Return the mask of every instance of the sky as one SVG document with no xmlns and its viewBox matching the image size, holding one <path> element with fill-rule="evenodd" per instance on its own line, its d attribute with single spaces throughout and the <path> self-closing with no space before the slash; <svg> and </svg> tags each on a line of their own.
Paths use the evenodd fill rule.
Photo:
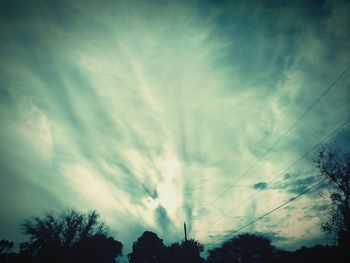
<svg viewBox="0 0 350 263">
<path fill-rule="evenodd" d="M 346 73 L 328 92 L 318 99 L 350 64 L 350 1 L 300 1 L 211 1 L 207 0 L 167 1 L 111 1 L 80 1 L 0 0 L 0 7 L 0 237 L 17 241 L 24 240 L 19 225 L 28 217 L 68 208 L 84 211 L 95 209 L 124 245 L 124 254 L 129 254 L 132 242 L 146 230 L 154 231 L 167 243 L 183 240 L 183 221 L 188 225 L 188 236 L 206 244 L 257 218 L 321 180 L 312 164 L 315 150 L 288 169 L 295 162 L 321 142 L 333 143 L 344 151 L 350 150 L 350 124 L 342 125 L 350 116 L 350 72 Z M 272 239 L 274 245 L 287 250 L 329 242 L 320 227 L 327 217 L 328 199 L 321 196 L 318 189 L 307 194 L 243 230 L 261 233 Z M 258 194 L 244 202 L 258 190 Z M 297 121 L 297 125 L 284 134 Z M 313 108 L 303 115 L 314 104 Z"/>
</svg>

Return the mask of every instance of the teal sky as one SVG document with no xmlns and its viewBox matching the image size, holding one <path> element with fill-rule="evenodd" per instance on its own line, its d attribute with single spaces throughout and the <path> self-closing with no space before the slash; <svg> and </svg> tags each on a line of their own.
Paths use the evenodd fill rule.
<svg viewBox="0 0 350 263">
<path fill-rule="evenodd" d="M 224 194 L 216 198 L 258 159 L 308 108 L 350 64 L 350 1 L 114 1 L 110 0 L 96 1 L 14 1 L 0 0 L 0 7 L 0 144 L 0 237 L 18 241 L 22 239 L 19 225 L 27 217 L 70 207 L 85 211 L 95 208 L 125 246 L 124 255 L 128 252 L 131 243 L 145 230 L 154 231 L 167 242 L 182 240 L 182 222 L 187 221 L 190 236 L 205 244 L 267 212 L 319 180 L 311 164 L 312 154 L 290 169 L 248 202 L 224 217 L 229 211 L 284 170 L 350 117 L 350 73 L 346 74 L 284 138 L 252 169 Z M 316 192 L 303 197 L 246 229 L 263 233 L 271 237 L 275 245 L 288 249 L 327 242 L 319 226 L 326 217 L 327 200 Z M 350 125 L 344 127 L 328 140 L 348 152 Z"/>
</svg>

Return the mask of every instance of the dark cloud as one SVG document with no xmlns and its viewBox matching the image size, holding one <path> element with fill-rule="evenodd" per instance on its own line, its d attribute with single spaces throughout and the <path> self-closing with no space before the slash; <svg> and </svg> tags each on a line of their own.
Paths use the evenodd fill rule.
<svg viewBox="0 0 350 263">
<path fill-rule="evenodd" d="M 320 218 L 320 217 L 325 215 L 328 213 L 329 209 L 329 205 L 325 203 L 317 204 L 319 203 L 313 205 L 309 205 L 311 206 L 305 208 L 305 214 L 303 218 L 303 220 L 305 220 L 307 221 L 312 219 L 316 217 Z"/>
<path fill-rule="evenodd" d="M 149 196 L 154 200 L 158 198 L 158 193 L 155 189 L 151 189 L 147 186 L 143 184 L 142 185 L 145 192 Z"/>
<path fill-rule="evenodd" d="M 320 177 L 315 175 L 309 176 L 304 176 L 300 173 L 287 173 L 284 175 L 284 179 L 283 181 L 278 183 L 273 186 L 273 189 L 280 189 L 288 192 L 294 194 L 299 194 L 303 192 L 313 185 L 320 181 Z"/>
<path fill-rule="evenodd" d="M 9 20 L 13 20 L 26 17 L 36 13 L 36 7 L 33 3 L 33 1 L 27 1 L 23 2 L 18 0 L 13 0 L 15 1 L 0 1 L 0 8 L 1 12 L 0 13 L 0 17 L 3 19 Z M 40 1 L 35 1 L 38 2 Z"/>
<path fill-rule="evenodd" d="M 169 217 L 165 208 L 161 206 L 158 206 L 155 212 L 155 215 L 156 221 L 158 225 L 164 233 L 167 233 L 172 225 L 172 223 Z"/>
<path fill-rule="evenodd" d="M 122 184 L 124 191 L 129 193 L 132 198 L 131 199 L 135 203 L 139 203 L 141 198 L 145 196 L 149 196 L 154 200 L 158 198 L 158 193 L 154 186 L 150 185 L 151 184 L 146 182 L 144 183 L 139 181 L 138 179 L 131 169 L 126 165 L 125 165 L 120 161 L 113 160 L 109 160 L 111 165 L 119 170 L 124 176 L 124 180 L 119 180 L 115 176 L 111 175 L 107 178 L 108 173 L 101 168 L 100 170 L 110 182 L 114 183 L 115 185 Z"/>
<path fill-rule="evenodd" d="M 186 202 L 186 200 L 183 206 L 183 208 L 185 212 L 186 216 L 186 220 L 188 227 L 188 231 L 190 234 L 191 229 L 191 225 L 193 217 L 193 207 L 192 202 Z"/>
<path fill-rule="evenodd" d="M 267 183 L 263 182 L 259 182 L 261 183 L 257 183 L 253 185 L 254 190 L 255 189 L 259 189 L 260 190 L 261 189 L 262 190 L 266 188 L 267 187 Z"/>
</svg>

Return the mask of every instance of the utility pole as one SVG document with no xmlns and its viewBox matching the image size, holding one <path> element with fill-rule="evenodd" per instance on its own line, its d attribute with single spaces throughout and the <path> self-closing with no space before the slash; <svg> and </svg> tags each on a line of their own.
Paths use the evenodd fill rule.
<svg viewBox="0 0 350 263">
<path fill-rule="evenodd" d="M 185 241 L 187 241 L 187 235 L 186 226 L 186 222 L 184 222 L 184 229 Z"/>
</svg>

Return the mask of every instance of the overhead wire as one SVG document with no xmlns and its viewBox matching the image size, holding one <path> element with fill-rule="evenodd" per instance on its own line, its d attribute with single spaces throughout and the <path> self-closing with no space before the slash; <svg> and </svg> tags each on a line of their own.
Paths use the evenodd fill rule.
<svg viewBox="0 0 350 263">
<path fill-rule="evenodd" d="M 276 176 L 269 181 L 267 182 L 267 186 L 276 180 L 297 164 L 303 159 L 325 142 L 350 122 L 350 118 L 340 125 L 329 134 L 321 140 L 313 147 L 290 165 Z M 257 190 L 251 195 L 247 198 L 234 207 L 228 212 L 223 215 L 224 217 L 228 217 L 234 210 L 240 207 L 254 197 L 262 191 L 267 189 L 266 188 L 262 188 Z M 218 221 L 221 222 L 222 220 Z M 214 224 L 215 225 L 218 223 Z"/>
<path fill-rule="evenodd" d="M 330 179 L 328 178 L 326 178 L 315 184 L 307 189 L 296 196 L 291 198 L 285 202 L 273 209 L 261 216 L 252 221 L 237 229 L 231 231 L 227 234 L 218 238 L 213 241 L 206 244 L 204 244 L 204 246 L 208 246 L 218 242 L 219 241 L 226 238 L 239 231 L 251 225 L 265 217 L 280 209 L 291 202 L 296 200 L 296 199 L 310 191 L 315 188 L 319 186 L 326 181 Z"/>
<path fill-rule="evenodd" d="M 216 198 L 211 202 L 208 204 L 213 206 L 213 202 L 214 203 L 220 198 L 230 189 L 245 175 L 250 171 L 268 154 L 285 136 L 303 119 L 313 108 L 321 99 L 323 97 L 334 87 L 339 80 L 343 78 L 345 74 L 349 71 L 350 67 L 350 65 L 348 65 L 346 69 L 336 78 L 328 88 L 324 90 L 321 94 L 306 110 L 285 132 L 268 148 L 266 152 L 259 157 L 252 165 L 239 176 L 238 177 L 235 181 L 218 194 Z"/>
<path fill-rule="evenodd" d="M 326 141 L 333 136 L 340 130 L 348 124 L 350 123 L 350 119 L 348 119 L 345 121 L 320 141 L 313 147 L 308 151 L 305 153 L 298 159 L 276 176 L 270 180 L 267 184 L 270 184 L 280 177 L 280 176 L 284 174 L 312 152 L 316 149 Z M 260 189 L 256 191 L 251 195 L 236 206 L 226 213 L 221 216 L 221 219 L 215 223 L 210 226 L 212 226 L 216 225 L 223 221 L 224 217 L 226 217 L 231 219 L 233 218 L 229 216 L 233 211 L 241 206 L 257 195 L 259 193 L 264 190 L 266 189 L 264 188 L 265 189 Z"/>
</svg>

